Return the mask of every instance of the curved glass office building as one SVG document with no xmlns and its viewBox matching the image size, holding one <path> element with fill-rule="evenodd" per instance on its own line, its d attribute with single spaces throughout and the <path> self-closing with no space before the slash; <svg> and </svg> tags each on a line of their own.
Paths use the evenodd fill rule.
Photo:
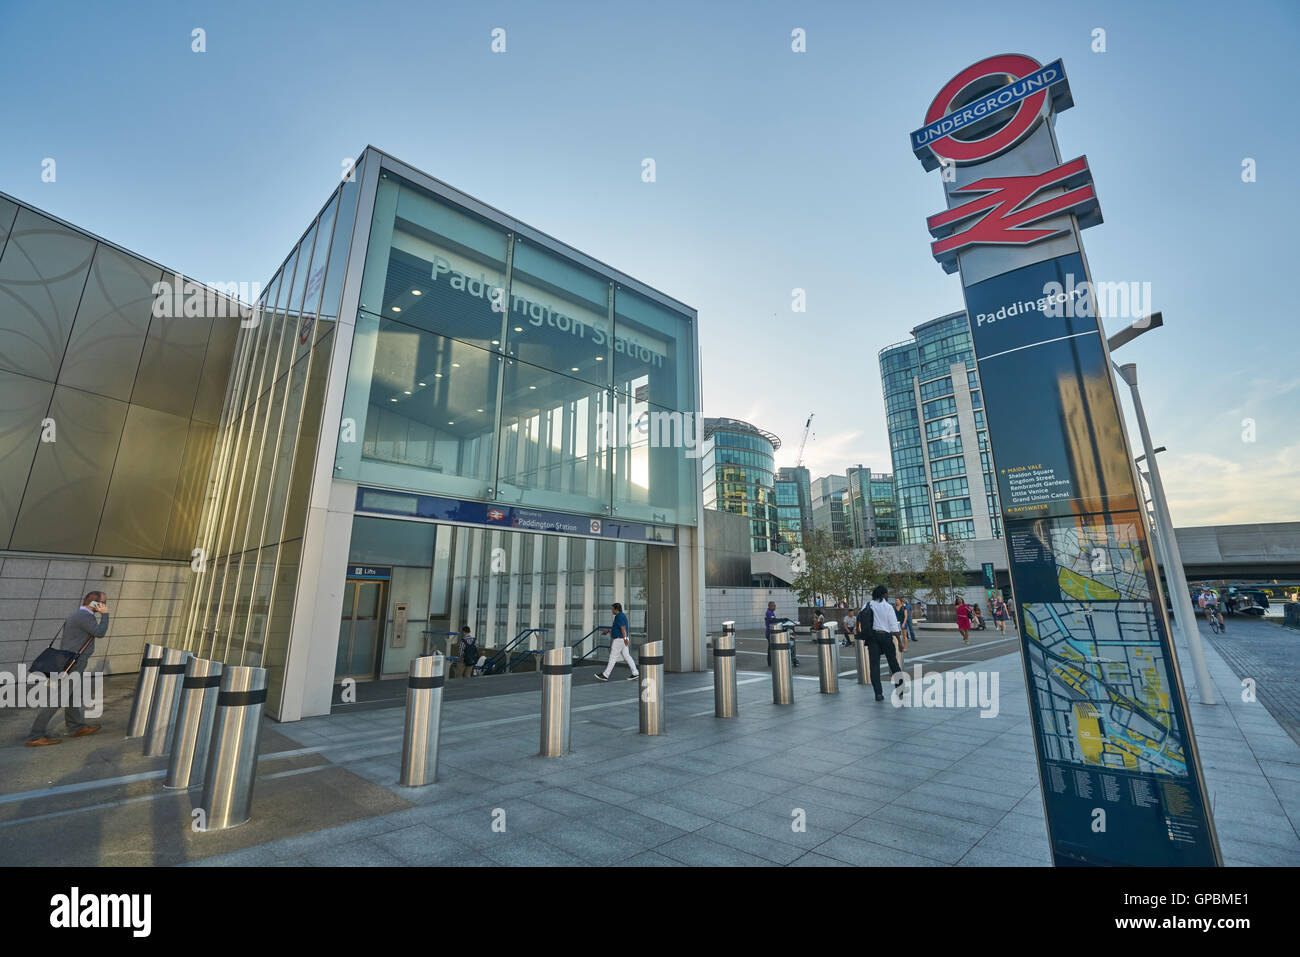
<svg viewBox="0 0 1300 957">
<path fill-rule="evenodd" d="M 702 668 L 703 570 L 696 531 L 701 523 L 696 311 L 370 147 L 277 272 L 257 308 L 262 320 L 241 332 L 199 541 L 209 565 L 194 581 L 177 645 L 231 663 L 259 664 L 271 670 L 270 709 L 281 720 L 328 712 L 335 681 L 406 674 L 410 660 L 468 624 L 484 649 L 536 650 L 564 641 L 579 653 L 592 648 L 615 600 L 626 606 L 634 634 L 663 640 L 670 670 Z"/>
<path fill-rule="evenodd" d="M 913 328 L 913 339 L 881 349 L 879 358 L 897 495 L 898 541 L 903 544 L 1001 537 L 1001 527 L 989 451 L 989 442 L 968 319 L 964 312 L 956 312 Z"/>
<path fill-rule="evenodd" d="M 774 451 L 780 448 L 780 438 L 743 421 L 727 418 L 704 419 L 704 460 L 703 482 L 705 507 L 748 515 L 751 520 L 751 551 L 756 552 L 776 550 L 781 541 L 775 477 Z"/>
</svg>

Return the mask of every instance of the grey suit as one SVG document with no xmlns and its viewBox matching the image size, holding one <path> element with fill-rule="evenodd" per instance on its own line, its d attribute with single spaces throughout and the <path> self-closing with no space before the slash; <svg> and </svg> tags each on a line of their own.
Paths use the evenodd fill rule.
<svg viewBox="0 0 1300 957">
<path fill-rule="evenodd" d="M 108 613 L 103 613 L 97 623 L 93 613 L 83 606 L 65 620 L 61 637 L 55 644 L 61 649 L 78 653 L 89 638 L 89 644 L 70 668 L 69 672 L 82 673 L 94 652 L 96 639 L 106 634 L 110 617 Z M 49 723 L 59 709 L 55 707 L 39 709 L 28 740 L 35 740 L 45 736 Z M 68 732 L 72 732 L 86 726 L 82 707 L 67 707 L 64 712 Z"/>
</svg>

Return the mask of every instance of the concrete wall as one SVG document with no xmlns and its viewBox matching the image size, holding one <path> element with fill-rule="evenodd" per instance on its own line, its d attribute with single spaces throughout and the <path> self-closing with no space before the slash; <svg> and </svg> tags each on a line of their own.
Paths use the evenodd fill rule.
<svg viewBox="0 0 1300 957">
<path fill-rule="evenodd" d="M 769 601 L 775 601 L 778 615 L 798 619 L 798 599 L 791 590 L 782 588 L 716 587 L 706 587 L 706 614 L 703 631 L 711 635 L 720 632 L 722 620 L 735 620 L 737 629 L 761 629 L 764 625 L 764 615 Z"/>
<path fill-rule="evenodd" d="M 164 643 L 175 615 L 179 614 L 191 568 L 187 563 L 154 563 L 36 556 L 0 552 L 0 670 L 14 673 L 19 664 L 28 665 L 59 631 L 66 617 L 78 608 L 84 595 L 91 590 L 104 591 L 109 602 L 110 624 L 106 636 L 98 640 L 88 669 L 114 674 L 137 672 L 145 641 Z"/>
<path fill-rule="evenodd" d="M 1182 559 L 1186 569 L 1220 569 L 1231 578 L 1232 571 L 1289 577 L 1300 570 L 1300 522 L 1280 522 L 1254 525 L 1230 525 L 1174 528 Z"/>
</svg>

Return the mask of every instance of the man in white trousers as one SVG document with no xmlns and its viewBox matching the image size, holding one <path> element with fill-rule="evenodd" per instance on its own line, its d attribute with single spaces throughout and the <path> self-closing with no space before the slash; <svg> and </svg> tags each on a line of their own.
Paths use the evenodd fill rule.
<svg viewBox="0 0 1300 957">
<path fill-rule="evenodd" d="M 620 658 L 625 659 L 631 671 L 627 680 L 635 680 L 639 678 L 639 672 L 629 650 L 628 619 L 620 603 L 614 603 L 612 607 L 614 615 L 612 628 L 602 630 L 602 634 L 611 634 L 610 654 L 607 666 L 604 673 L 595 675 L 597 680 L 608 681 L 611 672 Z"/>
</svg>

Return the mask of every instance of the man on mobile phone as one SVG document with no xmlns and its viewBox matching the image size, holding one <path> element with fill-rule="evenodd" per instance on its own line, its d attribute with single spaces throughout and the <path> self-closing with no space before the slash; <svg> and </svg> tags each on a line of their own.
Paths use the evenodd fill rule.
<svg viewBox="0 0 1300 957">
<path fill-rule="evenodd" d="M 103 592 L 95 591 L 85 595 L 81 607 L 65 620 L 58 648 L 79 654 L 68 669 L 68 673 L 82 673 L 93 654 L 96 639 L 106 634 L 110 619 L 106 597 Z M 34 747 L 61 744 L 61 738 L 47 737 L 48 724 L 58 711 L 58 707 L 48 707 L 39 710 L 26 745 Z M 101 725 L 86 725 L 82 708 L 70 706 L 65 709 L 65 720 L 70 738 L 94 734 L 101 729 Z"/>
</svg>

